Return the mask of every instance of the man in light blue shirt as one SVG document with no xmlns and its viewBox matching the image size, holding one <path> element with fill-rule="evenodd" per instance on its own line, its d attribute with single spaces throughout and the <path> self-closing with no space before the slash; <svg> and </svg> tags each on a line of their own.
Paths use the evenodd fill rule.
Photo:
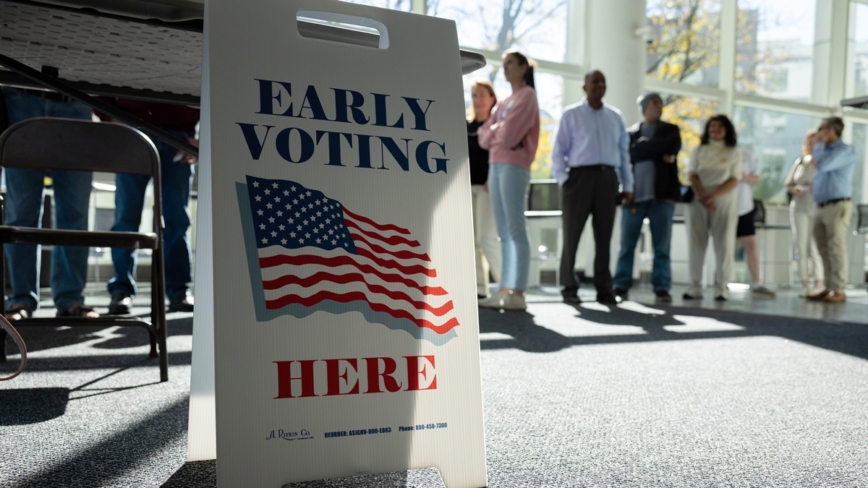
<svg viewBox="0 0 868 488">
<path fill-rule="evenodd" d="M 593 228 L 596 253 L 594 265 L 594 280 L 598 302 L 609 304 L 618 303 L 612 291 L 612 277 L 610 269 L 610 245 L 618 200 L 628 204 L 632 201 L 634 183 L 629 151 L 629 137 L 620 111 L 602 101 L 606 91 L 605 76 L 599 71 L 592 71 L 586 75 L 583 88 L 588 98 L 564 110 L 552 154 L 554 175 L 562 189 L 564 244 L 560 267 L 560 278 L 564 300 L 568 303 L 580 303 L 578 296 L 578 281 L 574 273 L 576 253 L 583 228 L 589 216 L 593 215 Z"/>
<path fill-rule="evenodd" d="M 840 117 L 830 117 L 822 120 L 817 133 L 818 142 L 814 149 L 813 158 L 816 164 L 816 170 L 813 182 L 813 193 L 818 207 L 814 219 L 814 234 L 818 250 L 823 261 L 826 278 L 826 285 L 823 291 L 806 297 L 811 300 L 838 303 L 846 301 L 847 265 L 846 233 L 851 220 L 852 208 L 851 198 L 853 187 L 853 177 L 856 160 L 854 150 L 840 139 L 845 124 Z"/>
</svg>

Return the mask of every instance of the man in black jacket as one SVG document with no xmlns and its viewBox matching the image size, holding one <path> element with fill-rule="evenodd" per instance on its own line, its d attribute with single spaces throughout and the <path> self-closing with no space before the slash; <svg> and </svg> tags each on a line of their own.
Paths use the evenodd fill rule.
<svg viewBox="0 0 868 488">
<path fill-rule="evenodd" d="M 644 121 L 635 125 L 628 130 L 630 137 L 630 155 L 635 178 L 634 200 L 622 210 L 620 250 L 613 285 L 614 294 L 625 300 L 632 282 L 635 248 L 640 235 L 644 219 L 649 218 L 654 254 L 653 269 L 651 279 L 657 299 L 662 302 L 671 302 L 669 291 L 671 284 L 670 248 L 674 205 L 681 197 L 676 156 L 681 147 L 680 129 L 675 125 L 661 121 L 663 102 L 659 94 L 650 93 L 639 98 L 638 102 Z"/>
</svg>

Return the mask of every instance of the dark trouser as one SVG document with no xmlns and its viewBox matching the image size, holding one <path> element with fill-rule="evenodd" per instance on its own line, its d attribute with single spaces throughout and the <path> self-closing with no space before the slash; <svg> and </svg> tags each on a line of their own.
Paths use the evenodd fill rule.
<svg viewBox="0 0 868 488">
<path fill-rule="evenodd" d="M 562 188 L 562 207 L 564 244 L 560 267 L 560 280 L 566 292 L 577 289 L 578 282 L 574 272 L 576 254 L 582 232 L 589 215 L 593 215 L 592 223 L 596 252 L 594 266 L 594 283 L 598 294 L 611 294 L 612 276 L 609 268 L 610 262 L 610 245 L 616 212 L 619 183 L 613 167 L 602 165 L 588 167 L 572 168 L 569 173 L 569 178 Z"/>
</svg>

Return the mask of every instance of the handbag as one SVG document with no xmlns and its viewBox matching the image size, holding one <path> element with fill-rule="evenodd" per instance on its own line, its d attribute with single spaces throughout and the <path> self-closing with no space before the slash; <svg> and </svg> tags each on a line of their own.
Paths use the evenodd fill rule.
<svg viewBox="0 0 868 488">
<path fill-rule="evenodd" d="M 694 200 L 695 196 L 694 192 L 691 186 L 687 186 L 687 190 L 683 193 L 682 198 L 682 202 L 686 203 L 690 203 Z"/>
<path fill-rule="evenodd" d="M 21 353 L 21 362 L 17 370 L 9 376 L 4 377 L 0 377 L 0 381 L 5 381 L 13 379 L 21 373 L 25 369 L 27 361 L 27 353 L 26 346 L 23 339 L 18 332 L 6 318 L 2 315 L 0 315 L 0 328 L 10 335 L 18 347 Z"/>
</svg>

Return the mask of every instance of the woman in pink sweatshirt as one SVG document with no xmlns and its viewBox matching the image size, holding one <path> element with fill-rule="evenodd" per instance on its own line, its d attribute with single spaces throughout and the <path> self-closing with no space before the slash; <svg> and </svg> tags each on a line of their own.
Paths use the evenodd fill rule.
<svg viewBox="0 0 868 488">
<path fill-rule="evenodd" d="M 504 76 L 512 86 L 512 95 L 496 105 L 492 114 L 479 131 L 479 146 L 489 150 L 489 169 L 488 186 L 499 237 L 501 241 L 503 266 L 499 292 L 480 302 L 479 306 L 508 310 L 526 310 L 524 294 L 528 281 L 530 246 L 524 212 L 527 206 L 531 164 L 535 158 L 540 132 L 539 110 L 534 85 L 534 69 L 527 57 L 517 51 L 510 50 L 503 55 Z"/>
</svg>

